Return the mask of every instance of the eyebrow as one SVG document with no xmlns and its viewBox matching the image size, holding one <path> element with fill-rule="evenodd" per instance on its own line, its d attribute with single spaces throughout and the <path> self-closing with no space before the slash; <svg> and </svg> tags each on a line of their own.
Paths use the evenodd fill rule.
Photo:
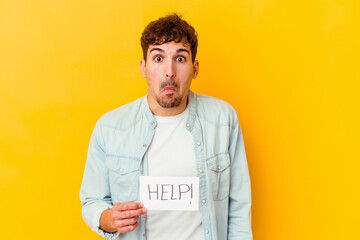
<svg viewBox="0 0 360 240">
<path fill-rule="evenodd" d="M 187 52 L 189 55 L 189 51 L 188 50 L 184 48 L 181 48 L 177 50 L 177 53 L 182 52 Z"/>
<path fill-rule="evenodd" d="M 187 49 L 183 48 L 179 48 L 179 50 L 178 48 L 176 52 L 178 53 L 181 52 L 187 52 L 189 55 L 189 51 Z M 152 48 L 149 53 L 153 52 L 151 51 L 156 51 L 156 50 L 161 52 L 165 52 L 163 49 L 159 48 Z"/>
</svg>

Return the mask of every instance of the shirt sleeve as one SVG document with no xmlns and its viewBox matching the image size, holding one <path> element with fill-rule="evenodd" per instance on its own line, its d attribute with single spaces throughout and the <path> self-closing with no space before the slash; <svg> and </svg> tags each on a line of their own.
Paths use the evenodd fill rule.
<svg viewBox="0 0 360 240">
<path fill-rule="evenodd" d="M 82 206 L 82 216 L 87 225 L 95 232 L 108 239 L 117 239 L 119 232 L 111 233 L 103 231 L 100 227 L 100 217 L 103 211 L 112 208 L 112 202 L 109 184 L 108 170 L 104 163 L 106 155 L 105 152 L 105 147 L 101 132 L 100 119 L 96 124 L 93 132 L 90 141 L 83 178 L 80 191 L 80 198 Z"/>
<path fill-rule="evenodd" d="M 242 133 L 242 132 L 236 116 L 236 121 L 231 133 L 229 150 L 231 162 L 230 190 L 229 199 L 228 240 L 252 240 L 251 217 L 251 189 L 250 180 L 247 161 Z"/>
</svg>

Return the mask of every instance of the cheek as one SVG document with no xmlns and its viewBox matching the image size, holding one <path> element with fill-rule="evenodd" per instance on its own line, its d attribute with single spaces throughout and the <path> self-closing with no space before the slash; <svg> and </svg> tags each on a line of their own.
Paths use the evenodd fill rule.
<svg viewBox="0 0 360 240">
<path fill-rule="evenodd" d="M 192 79 L 193 73 L 194 72 L 190 69 L 186 68 L 181 71 L 179 71 L 180 77 L 179 75 L 179 79 L 181 79 L 183 83 L 183 85 L 187 85 L 186 86 L 190 84 Z"/>
<path fill-rule="evenodd" d="M 181 73 L 182 77 L 186 77 L 185 78 L 189 76 L 192 76 L 193 74 L 193 66 L 191 65 L 187 65 L 183 66 L 178 69 L 180 71 L 178 71 L 180 75 Z"/>
<path fill-rule="evenodd" d="M 158 79 L 160 76 L 160 72 L 161 72 L 159 68 L 150 68 L 146 70 L 146 74 L 149 78 L 154 79 Z"/>
<path fill-rule="evenodd" d="M 146 77 L 148 86 L 149 89 L 152 89 L 152 91 L 157 92 L 159 90 L 161 82 L 160 80 L 161 78 L 154 73 L 149 73 L 151 72 L 147 73 L 147 79 Z"/>
</svg>

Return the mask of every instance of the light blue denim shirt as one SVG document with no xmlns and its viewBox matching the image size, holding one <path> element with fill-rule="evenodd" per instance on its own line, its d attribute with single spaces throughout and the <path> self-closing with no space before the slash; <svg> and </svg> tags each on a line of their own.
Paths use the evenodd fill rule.
<svg viewBox="0 0 360 240">
<path fill-rule="evenodd" d="M 198 176 L 200 181 L 200 196 L 199 203 L 205 240 L 224 240 L 228 239 L 245 240 L 252 240 L 252 235 L 250 215 L 251 211 L 251 191 L 249 174 L 243 139 L 236 112 L 228 103 L 215 98 L 196 94 L 190 91 L 189 96 L 189 116 L 185 127 L 193 135 Z M 131 239 L 146 240 L 145 229 L 146 215 L 140 216 L 139 225 L 134 231 L 124 234 L 103 232 L 99 227 L 99 220 L 103 211 L 111 208 L 114 203 L 118 202 L 139 201 L 139 192 L 138 188 L 140 175 L 147 175 L 145 154 L 150 144 L 157 125 L 155 118 L 150 110 L 145 96 L 137 100 L 107 113 L 99 119 L 91 137 L 83 179 L 80 192 L 83 218 L 93 231 L 108 239 Z"/>
</svg>

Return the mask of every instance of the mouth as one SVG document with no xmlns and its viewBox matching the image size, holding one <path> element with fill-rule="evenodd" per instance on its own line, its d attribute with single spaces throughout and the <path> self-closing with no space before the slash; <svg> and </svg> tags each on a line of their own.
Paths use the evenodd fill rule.
<svg viewBox="0 0 360 240">
<path fill-rule="evenodd" d="M 175 92 L 176 90 L 177 89 L 173 86 L 167 86 L 163 88 L 163 92 L 166 94 L 171 94 Z"/>
<path fill-rule="evenodd" d="M 176 83 L 174 79 L 173 79 L 168 78 L 164 80 L 164 81 L 161 85 L 160 89 L 164 94 L 168 96 L 172 96 L 178 89 L 178 84 Z"/>
</svg>

